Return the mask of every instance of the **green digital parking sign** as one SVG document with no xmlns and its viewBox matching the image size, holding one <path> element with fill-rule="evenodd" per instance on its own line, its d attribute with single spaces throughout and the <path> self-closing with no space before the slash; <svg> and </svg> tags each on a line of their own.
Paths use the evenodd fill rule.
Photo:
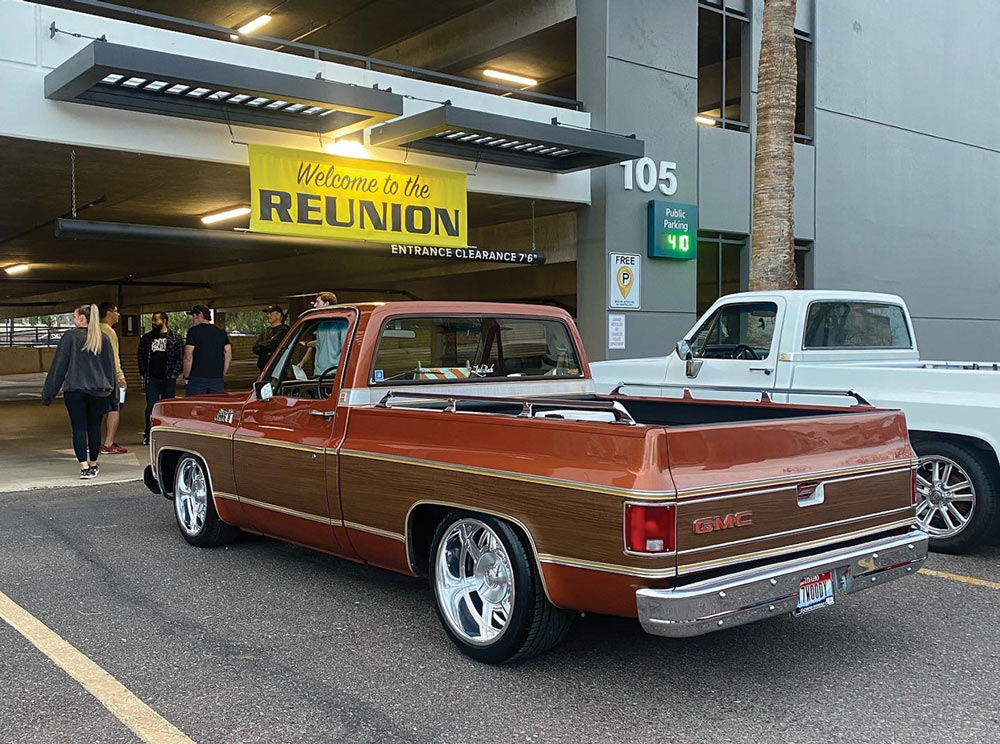
<svg viewBox="0 0 1000 744">
<path fill-rule="evenodd" d="M 697 258 L 697 205 L 654 200 L 649 200 L 648 205 L 648 256 L 652 258 L 666 258 L 688 260 Z"/>
</svg>

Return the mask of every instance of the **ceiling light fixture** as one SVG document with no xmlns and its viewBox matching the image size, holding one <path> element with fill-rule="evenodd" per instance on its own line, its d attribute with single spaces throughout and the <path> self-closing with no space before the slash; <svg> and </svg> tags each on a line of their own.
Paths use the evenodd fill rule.
<svg viewBox="0 0 1000 744">
<path fill-rule="evenodd" d="M 246 215 L 251 212 L 250 207 L 237 207 L 220 212 L 203 216 L 200 220 L 205 224 L 212 224 Z"/>
<path fill-rule="evenodd" d="M 708 126 L 714 126 L 717 124 L 717 120 L 708 116 L 700 115 L 695 116 L 695 122 L 701 125 Z"/>
<path fill-rule="evenodd" d="M 535 79 L 488 68 L 484 70 L 483 75 L 486 77 L 531 87 L 536 86 L 539 82 Z"/>
<path fill-rule="evenodd" d="M 264 13 L 253 20 L 238 28 L 238 34 L 250 34 L 270 22 L 273 16 Z"/>
<path fill-rule="evenodd" d="M 4 271 L 9 275 L 19 274 L 28 271 L 29 267 L 28 263 L 21 263 L 6 267 Z"/>
<path fill-rule="evenodd" d="M 370 154 L 363 144 L 359 141 L 354 139 L 338 139 L 323 146 L 323 151 L 328 154 L 356 158 L 370 158 Z"/>
<path fill-rule="evenodd" d="M 240 38 L 239 34 L 233 33 L 231 34 L 230 35 L 230 39 L 233 41 L 238 41 L 241 39 Z"/>
</svg>

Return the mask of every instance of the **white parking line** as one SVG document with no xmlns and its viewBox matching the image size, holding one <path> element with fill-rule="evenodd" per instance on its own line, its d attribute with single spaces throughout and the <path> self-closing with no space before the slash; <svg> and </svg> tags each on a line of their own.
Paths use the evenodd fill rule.
<svg viewBox="0 0 1000 744">
<path fill-rule="evenodd" d="M 194 742 L 138 698 L 107 672 L 0 591 L 0 618 L 17 631 L 88 691 L 117 718 L 143 741 L 149 744 L 194 744 Z"/>
</svg>

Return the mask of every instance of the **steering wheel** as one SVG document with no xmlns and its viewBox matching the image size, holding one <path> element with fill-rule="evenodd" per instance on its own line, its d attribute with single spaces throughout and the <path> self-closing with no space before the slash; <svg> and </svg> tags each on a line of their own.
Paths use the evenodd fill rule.
<svg viewBox="0 0 1000 744">
<path fill-rule="evenodd" d="M 338 368 L 338 365 L 333 365 L 322 372 L 317 381 L 317 399 L 321 400 L 324 398 L 323 383 L 325 378 L 332 373 L 335 374 Z"/>
<path fill-rule="evenodd" d="M 759 360 L 760 358 L 756 351 L 751 346 L 744 344 L 737 344 L 734 350 L 732 358 L 734 359 L 751 360 Z"/>
</svg>

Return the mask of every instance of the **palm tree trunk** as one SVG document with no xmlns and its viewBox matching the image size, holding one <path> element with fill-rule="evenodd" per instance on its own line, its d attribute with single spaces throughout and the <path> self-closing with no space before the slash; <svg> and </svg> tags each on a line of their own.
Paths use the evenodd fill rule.
<svg viewBox="0 0 1000 744">
<path fill-rule="evenodd" d="M 750 278 L 750 290 L 794 289 L 796 285 L 794 253 L 794 130 L 797 74 L 794 29 L 797 0 L 765 0 L 759 65 L 756 144 L 754 176 L 752 238 Z"/>
</svg>

